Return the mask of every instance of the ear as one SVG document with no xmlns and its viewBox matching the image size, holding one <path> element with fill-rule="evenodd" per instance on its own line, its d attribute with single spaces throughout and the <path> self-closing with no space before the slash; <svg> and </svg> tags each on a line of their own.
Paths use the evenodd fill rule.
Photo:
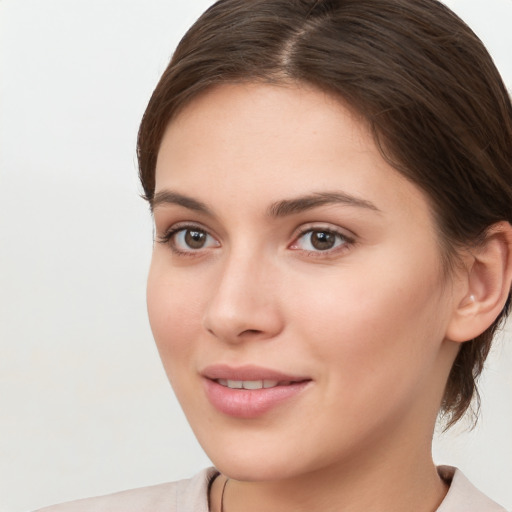
<svg viewBox="0 0 512 512">
<path fill-rule="evenodd" d="M 483 243 L 475 248 L 470 250 L 464 258 L 466 268 L 454 288 L 454 311 L 447 329 L 446 338 L 451 341 L 462 342 L 471 340 L 483 333 L 496 319 L 503 309 L 511 290 L 512 280 L 512 226 L 507 222 L 500 222 L 493 225 L 488 229 Z"/>
</svg>

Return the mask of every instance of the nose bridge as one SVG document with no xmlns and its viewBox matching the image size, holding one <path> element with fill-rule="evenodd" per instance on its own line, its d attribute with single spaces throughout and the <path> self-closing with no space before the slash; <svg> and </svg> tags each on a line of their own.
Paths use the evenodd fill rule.
<svg viewBox="0 0 512 512">
<path fill-rule="evenodd" d="M 246 242 L 232 248 L 225 257 L 218 278 L 217 285 L 213 291 L 206 308 L 204 319 L 204 327 L 215 336 L 229 342 L 236 342 L 249 337 L 270 338 L 281 330 L 281 321 L 277 303 L 273 292 L 271 263 L 267 261 L 261 251 L 257 252 L 249 246 L 250 242 Z"/>
</svg>

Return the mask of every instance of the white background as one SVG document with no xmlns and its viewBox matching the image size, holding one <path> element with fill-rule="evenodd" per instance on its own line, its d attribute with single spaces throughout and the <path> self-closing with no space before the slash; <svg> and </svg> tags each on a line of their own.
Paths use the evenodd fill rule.
<svg viewBox="0 0 512 512">
<path fill-rule="evenodd" d="M 209 463 L 193 438 L 168 385 L 152 341 L 145 310 L 145 279 L 151 251 L 151 220 L 145 204 L 138 196 L 141 191 L 136 175 L 135 136 L 144 107 L 180 36 L 211 1 L 178 2 L 173 0 L 0 0 L 0 512 L 20 512 L 56 502 L 189 476 Z M 451 433 L 435 444 L 435 461 L 459 465 L 482 489 L 512 509 L 512 335 L 498 345 L 483 381 L 484 414 L 478 429 L 470 434 Z M 448 2 L 477 32 L 490 49 L 510 89 L 512 82 L 512 0 L 453 0 Z"/>
</svg>

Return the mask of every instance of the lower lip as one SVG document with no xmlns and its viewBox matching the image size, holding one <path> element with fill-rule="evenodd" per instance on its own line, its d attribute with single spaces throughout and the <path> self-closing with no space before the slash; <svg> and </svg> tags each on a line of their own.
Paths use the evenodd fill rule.
<svg viewBox="0 0 512 512">
<path fill-rule="evenodd" d="M 232 389 L 221 385 L 216 381 L 208 379 L 204 379 L 206 394 L 211 404 L 220 412 L 233 417 L 248 419 L 255 418 L 293 398 L 303 391 L 311 381 L 304 381 L 281 386 L 276 386 L 272 388 L 263 388 L 254 390 L 236 389 Z"/>
</svg>

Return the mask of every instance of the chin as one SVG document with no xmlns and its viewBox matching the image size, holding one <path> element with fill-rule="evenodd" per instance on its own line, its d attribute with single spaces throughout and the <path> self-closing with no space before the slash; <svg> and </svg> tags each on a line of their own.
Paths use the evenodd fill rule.
<svg viewBox="0 0 512 512">
<path fill-rule="evenodd" d="M 336 459 L 344 456 L 339 453 L 335 455 L 331 449 L 326 453 L 323 449 L 318 453 L 313 451 L 311 445 L 301 448 L 301 443 L 292 442 L 286 443 L 284 435 L 277 436 L 273 439 L 257 439 L 249 433 L 245 432 L 246 436 L 232 435 L 231 439 L 217 440 L 217 442 L 210 437 L 202 445 L 213 464 L 223 475 L 235 480 L 247 482 L 268 482 L 299 478 L 304 475 L 322 471 L 322 468 L 333 463 Z"/>
<path fill-rule="evenodd" d="M 211 436 L 206 438 L 206 442 L 201 442 L 205 439 L 199 438 L 201 445 L 216 468 L 223 474 L 232 479 L 240 481 L 269 481 L 278 480 L 292 476 L 292 472 L 296 472 L 298 455 L 296 446 L 286 447 L 281 445 L 279 450 L 272 442 L 254 441 L 249 433 L 244 440 L 235 434 L 232 439 L 215 442 Z"/>
<path fill-rule="evenodd" d="M 289 461 L 286 462 L 269 460 L 261 461 L 247 460 L 243 457 L 237 457 L 229 458 L 223 457 L 218 463 L 214 462 L 216 468 L 223 474 L 233 480 L 249 482 L 268 481 L 273 481 L 285 479 L 293 475 L 290 469 L 294 465 Z"/>
</svg>

